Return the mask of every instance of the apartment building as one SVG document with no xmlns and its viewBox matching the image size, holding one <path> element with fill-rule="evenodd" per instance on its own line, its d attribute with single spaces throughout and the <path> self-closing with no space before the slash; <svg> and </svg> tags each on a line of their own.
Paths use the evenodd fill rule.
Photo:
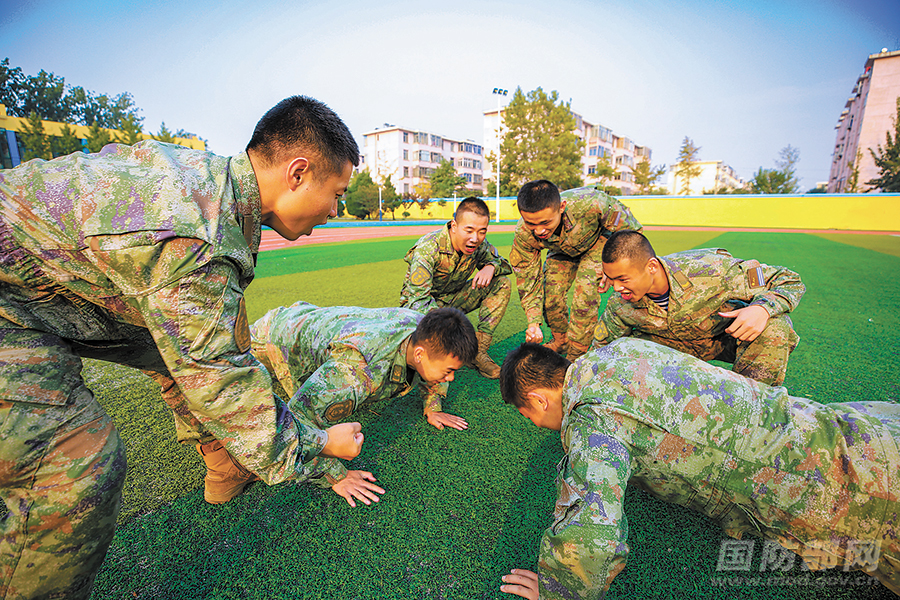
<svg viewBox="0 0 900 600">
<path fill-rule="evenodd" d="M 606 159 L 616 172 L 611 179 L 605 179 L 603 183 L 620 188 L 623 195 L 632 195 L 638 191 L 634 181 L 633 170 L 641 161 L 650 161 L 652 152 L 649 147 L 637 144 L 630 138 L 616 134 L 610 129 L 600 124 L 588 121 L 580 114 L 572 112 L 576 122 L 574 133 L 585 142 L 584 153 L 581 158 L 582 168 L 582 177 L 587 185 L 600 181 L 597 175 L 598 164 Z M 484 137 L 485 157 L 492 151 L 496 155 L 498 143 L 497 138 L 498 110 L 484 111 Z M 496 180 L 496 165 L 486 161 L 485 176 L 486 180 Z"/>
<path fill-rule="evenodd" d="M 884 48 L 881 53 L 870 55 L 836 123 L 836 138 L 827 188 L 828 193 L 851 192 L 850 183 L 855 163 L 858 169 L 857 191 L 871 191 L 866 182 L 879 176 L 879 171 L 869 151 L 885 145 L 887 131 L 893 129 L 893 119 L 896 115 L 897 99 L 900 95 L 900 51 L 889 52 Z"/>
<path fill-rule="evenodd" d="M 402 195 L 413 195 L 415 186 L 427 180 L 435 168 L 443 161 L 448 160 L 452 162 L 457 173 L 467 180 L 467 189 L 478 195 L 482 194 L 484 161 L 482 147 L 471 140 L 454 140 L 435 133 L 406 129 L 385 123 L 383 127 L 363 134 L 363 145 L 359 170 L 368 170 L 374 180 L 379 181 L 385 176 L 389 176 L 397 192 Z"/>
<path fill-rule="evenodd" d="M 731 190 L 744 188 L 747 184 L 744 180 L 739 177 L 733 169 L 722 161 L 695 161 L 694 165 L 700 167 L 700 174 L 690 180 L 690 195 L 700 195 L 706 193 L 713 193 L 717 190 L 724 188 Z M 669 166 L 667 181 L 665 186 L 670 195 L 682 195 L 683 180 L 678 174 L 678 164 Z"/>
</svg>

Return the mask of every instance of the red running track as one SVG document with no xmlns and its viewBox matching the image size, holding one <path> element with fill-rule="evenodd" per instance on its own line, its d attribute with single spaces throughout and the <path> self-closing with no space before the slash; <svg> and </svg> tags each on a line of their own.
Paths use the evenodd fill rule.
<svg viewBox="0 0 900 600">
<path fill-rule="evenodd" d="M 303 236 L 293 241 L 285 240 L 274 231 L 269 229 L 263 229 L 260 251 L 315 244 L 342 242 L 355 240 L 405 236 L 420 236 L 437 229 L 439 225 L 398 225 L 396 226 L 368 226 L 315 229 L 310 236 Z M 647 231 L 661 230 L 763 232 L 802 233 L 831 233 L 881 235 L 900 235 L 900 232 L 884 231 L 815 230 L 807 229 L 782 229 L 707 227 L 688 227 L 644 226 Z M 511 232 L 515 230 L 515 224 L 490 225 L 489 232 Z"/>
</svg>

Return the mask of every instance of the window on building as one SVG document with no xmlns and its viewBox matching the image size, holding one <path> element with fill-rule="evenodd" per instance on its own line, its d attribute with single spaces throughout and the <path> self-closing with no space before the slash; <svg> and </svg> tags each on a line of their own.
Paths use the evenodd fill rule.
<svg viewBox="0 0 900 600">
<path fill-rule="evenodd" d="M 403 159 L 405 160 L 409 160 L 409 154 L 407 149 L 404 149 L 403 152 Z"/>
<path fill-rule="evenodd" d="M 596 174 L 596 165 L 593 165 L 588 167 L 587 172 L 589 175 L 593 175 Z"/>
<path fill-rule="evenodd" d="M 482 175 L 475 174 L 473 178 L 474 183 L 481 185 L 483 181 Z"/>
<path fill-rule="evenodd" d="M 408 141 L 409 137 L 408 132 L 403 132 L 403 141 L 404 143 L 408 143 Z"/>
<path fill-rule="evenodd" d="M 435 147 L 441 147 L 443 144 L 442 138 L 440 136 L 432 135 L 430 137 L 431 141 L 431 145 Z"/>
<path fill-rule="evenodd" d="M 405 178 L 409 177 L 409 167 L 403 167 L 403 177 Z"/>
<path fill-rule="evenodd" d="M 597 156 L 599 155 L 600 147 L 598 146 L 591 146 L 589 149 L 589 153 L 588 151 L 589 156 Z"/>
</svg>

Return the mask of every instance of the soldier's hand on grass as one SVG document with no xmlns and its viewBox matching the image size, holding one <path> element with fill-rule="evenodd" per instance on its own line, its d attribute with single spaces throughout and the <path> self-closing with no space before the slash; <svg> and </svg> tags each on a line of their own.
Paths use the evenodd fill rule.
<svg viewBox="0 0 900 600">
<path fill-rule="evenodd" d="M 525 342 L 540 343 L 543 341 L 543 334 L 541 330 L 540 325 L 532 324 L 526 329 L 525 336 Z"/>
<path fill-rule="evenodd" d="M 601 278 L 598 287 L 598 292 L 601 294 L 605 293 L 609 289 L 611 285 L 611 281 L 607 278 L 605 274 Z"/>
<path fill-rule="evenodd" d="M 492 265 L 487 265 L 477 272 L 473 278 L 472 285 L 472 289 L 487 287 L 491 283 L 496 268 Z"/>
<path fill-rule="evenodd" d="M 757 338 L 765 328 L 769 317 L 768 311 L 763 307 L 756 305 L 753 305 L 727 312 L 719 312 L 719 316 L 735 319 L 724 332 L 741 341 L 752 341 Z"/>
<path fill-rule="evenodd" d="M 357 422 L 343 423 L 330 427 L 326 431 L 328 434 L 328 440 L 324 448 L 319 454 L 320 456 L 350 460 L 356 457 L 360 452 L 364 440 L 364 436 L 361 432 L 361 425 Z"/>
<path fill-rule="evenodd" d="M 503 576 L 502 580 L 505 584 L 500 586 L 500 591 L 511 594 L 517 595 L 530 600 L 539 600 L 539 587 L 537 574 L 531 571 L 522 569 L 512 569 L 510 574 Z"/>
<path fill-rule="evenodd" d="M 445 426 L 460 430 L 464 430 L 468 428 L 468 424 L 465 420 L 458 416 L 443 412 L 431 412 L 426 415 L 427 421 L 433 426 L 440 430 L 442 430 Z"/>
<path fill-rule="evenodd" d="M 332 486 L 332 490 L 346 500 L 351 507 L 355 508 L 356 504 L 354 498 L 368 505 L 379 500 L 378 494 L 384 494 L 386 491 L 374 483 L 376 479 L 370 472 L 357 470 L 352 470 L 347 472 L 347 476 L 343 479 Z"/>
</svg>

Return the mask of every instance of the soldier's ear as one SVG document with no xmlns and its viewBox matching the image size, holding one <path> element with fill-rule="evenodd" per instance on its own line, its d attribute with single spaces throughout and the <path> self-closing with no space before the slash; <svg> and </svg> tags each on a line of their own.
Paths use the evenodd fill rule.
<svg viewBox="0 0 900 600">
<path fill-rule="evenodd" d="M 549 400 L 541 390 L 536 389 L 526 393 L 526 398 L 531 402 L 534 407 L 546 412 L 549 407 Z"/>
<path fill-rule="evenodd" d="M 565 209 L 566 205 L 566 200 L 564 199 L 562 199 L 560 203 L 559 211 L 560 213 Z"/>
</svg>

